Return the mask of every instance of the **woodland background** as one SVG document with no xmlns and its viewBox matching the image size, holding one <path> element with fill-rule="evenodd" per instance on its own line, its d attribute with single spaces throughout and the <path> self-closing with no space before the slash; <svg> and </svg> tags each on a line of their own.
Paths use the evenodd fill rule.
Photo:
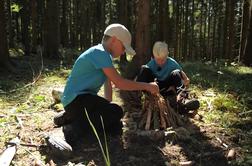
<svg viewBox="0 0 252 166">
<path fill-rule="evenodd" d="M 25 56 L 29 56 L 34 53 L 42 52 L 43 57 L 58 59 L 74 59 L 73 54 L 67 54 L 61 50 L 73 49 L 81 51 L 100 42 L 105 28 L 112 23 L 119 23 L 123 24 L 132 32 L 133 40 L 133 44 L 137 53 L 132 62 L 136 68 L 131 70 L 136 70 L 150 59 L 152 46 L 155 41 L 159 40 L 168 42 L 170 51 L 170 55 L 180 61 L 210 61 L 215 62 L 222 60 L 229 62 L 240 62 L 250 67 L 252 63 L 252 0 L 141 0 L 35 0 L 0 0 L 0 63 L 4 70 L 14 70 L 11 61 L 12 54 L 7 49 L 22 49 Z M 127 60 L 126 56 L 121 56 L 121 63 Z"/>
<path fill-rule="evenodd" d="M 158 40 L 167 42 L 169 47 L 170 55 L 178 61 L 186 72 L 190 79 L 190 94 L 199 100 L 201 105 L 195 117 L 181 116 L 186 125 L 174 129 L 175 137 L 165 140 L 155 142 L 135 136 L 126 132 L 122 133 L 127 139 L 123 140 L 124 149 L 116 146 L 112 139 L 109 147 L 112 165 L 141 165 L 181 165 L 180 162 L 193 161 L 195 165 L 214 166 L 220 165 L 251 166 L 252 162 L 252 58 L 252 0 L 0 0 L 0 154 L 5 151 L 7 142 L 14 138 L 19 137 L 22 143 L 27 144 L 43 145 L 45 142 L 44 133 L 56 133 L 53 122 L 53 117 L 63 110 L 63 105 L 54 103 L 51 94 L 53 89 L 64 87 L 75 59 L 86 49 L 101 42 L 104 30 L 110 23 L 122 23 L 132 32 L 132 44 L 137 53 L 134 57 L 124 55 L 114 62 L 114 66 L 124 76 L 128 78 L 134 78 L 141 65 L 151 59 L 153 43 Z M 85 143 L 82 152 L 69 161 L 65 159 L 57 161 L 52 154 L 35 148 L 19 146 L 15 156 L 12 161 L 12 165 L 35 165 L 39 162 L 43 165 L 52 165 L 51 160 L 58 165 L 73 166 L 72 162 L 96 165 L 105 165 L 98 144 Z M 114 88 L 114 101 L 123 107 L 125 113 L 124 120 L 124 128 L 132 133 L 137 125 L 137 120 L 133 118 L 136 113 L 142 114 L 138 109 L 134 109 L 134 94 L 126 94 Z M 235 153 L 232 159 L 227 158 L 229 151 L 234 149 Z M 87 153 L 85 149 L 95 149 Z M 104 93 L 101 87 L 100 96 Z"/>
</svg>

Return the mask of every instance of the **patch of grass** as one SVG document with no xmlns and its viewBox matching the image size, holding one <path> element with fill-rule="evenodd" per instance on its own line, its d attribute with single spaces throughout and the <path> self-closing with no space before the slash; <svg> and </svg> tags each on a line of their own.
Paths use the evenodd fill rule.
<svg viewBox="0 0 252 166">
<path fill-rule="evenodd" d="M 220 91 L 232 91 L 240 93 L 252 93 L 252 68 L 241 66 L 220 66 L 212 64 L 209 65 L 198 62 L 190 63 L 189 62 L 182 65 L 185 72 L 189 75 L 191 79 L 191 83 L 196 84 L 194 85 L 199 85 L 203 88 L 215 88 L 219 90 Z"/>
<path fill-rule="evenodd" d="M 239 121 L 239 117 L 238 119 L 237 114 L 230 112 L 224 112 L 216 110 L 210 112 L 208 112 L 204 114 L 204 119 L 206 123 L 214 123 L 218 124 L 223 127 L 227 128 L 229 127 L 238 121 Z"/>
<path fill-rule="evenodd" d="M 15 112 L 12 113 L 20 113 L 31 112 L 31 111 L 30 107 L 31 108 L 27 103 L 23 103 L 21 104 L 16 108 Z"/>
<path fill-rule="evenodd" d="M 37 95 L 35 96 L 34 97 L 34 102 L 41 102 L 45 101 L 45 96 L 41 95 Z"/>
<path fill-rule="evenodd" d="M 200 100 L 201 106 L 199 113 L 203 115 L 204 122 L 209 124 L 213 123 L 217 124 L 225 129 L 226 134 L 232 136 L 241 135 L 241 137 L 238 145 L 242 147 L 241 154 L 235 161 L 230 162 L 231 165 L 251 165 L 252 160 L 251 159 L 252 153 L 251 148 L 252 132 L 251 127 L 252 117 L 252 113 L 246 113 L 252 110 L 251 98 L 252 94 L 252 68 L 242 66 L 222 65 L 208 64 L 204 64 L 198 62 L 194 63 L 184 63 L 184 70 L 190 78 L 193 85 L 193 91 L 195 91 Z"/>
<path fill-rule="evenodd" d="M 213 104 L 215 108 L 217 111 L 226 112 L 232 112 L 237 113 L 244 109 L 244 106 L 237 101 L 232 95 L 228 94 L 223 94 L 223 93 L 219 95 L 214 99 Z"/>
</svg>

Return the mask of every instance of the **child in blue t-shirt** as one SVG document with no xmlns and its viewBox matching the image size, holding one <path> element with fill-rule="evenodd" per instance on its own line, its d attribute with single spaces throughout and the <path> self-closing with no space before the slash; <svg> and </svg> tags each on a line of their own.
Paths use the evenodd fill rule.
<svg viewBox="0 0 252 166">
<path fill-rule="evenodd" d="M 197 109 L 199 106 L 199 102 L 196 100 L 187 101 L 187 104 L 183 103 L 180 102 L 181 99 L 179 98 L 182 91 L 185 92 L 184 90 L 189 86 L 190 80 L 179 64 L 172 58 L 168 56 L 168 45 L 164 42 L 158 41 L 154 43 L 153 50 L 153 59 L 150 60 L 146 65 L 142 66 L 141 70 L 136 80 L 140 82 L 151 82 L 156 81 L 159 87 L 161 95 L 162 95 L 166 98 L 170 95 L 178 95 L 178 101 L 177 101 L 183 109 L 184 113 L 190 110 Z"/>
<path fill-rule="evenodd" d="M 66 111 L 54 117 L 54 123 L 58 126 L 63 126 L 63 130 L 70 125 L 75 135 L 78 131 L 78 135 L 86 134 L 91 129 L 84 111 L 86 110 L 92 122 L 99 132 L 102 128 L 100 116 L 103 118 L 105 129 L 107 133 L 115 133 L 121 130 L 122 125 L 120 119 L 122 118 L 123 114 L 122 108 L 118 105 L 112 102 L 112 83 L 118 88 L 122 90 L 145 90 L 154 94 L 159 92 L 159 86 L 154 82 L 147 83 L 143 82 L 137 82 L 125 79 L 118 74 L 112 63 L 112 59 L 120 56 L 125 52 L 133 56 L 135 53 L 131 46 L 131 35 L 127 28 L 120 24 L 111 24 L 105 29 L 102 43 L 90 48 L 81 54 L 75 62 L 72 70 L 68 78 L 61 100 L 65 110 Z M 102 85 L 104 85 L 104 98 L 97 95 L 98 92 Z M 69 134 L 66 140 L 71 143 L 71 134 Z"/>
</svg>

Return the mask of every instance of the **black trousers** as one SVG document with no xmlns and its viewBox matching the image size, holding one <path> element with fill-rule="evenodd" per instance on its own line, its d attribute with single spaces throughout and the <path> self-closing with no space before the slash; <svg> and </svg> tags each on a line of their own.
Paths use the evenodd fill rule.
<svg viewBox="0 0 252 166">
<path fill-rule="evenodd" d="M 151 82 L 156 81 L 159 87 L 161 95 L 165 96 L 170 95 L 171 92 L 168 92 L 167 89 L 172 86 L 175 88 L 177 94 L 185 87 L 182 80 L 182 76 L 181 71 L 177 69 L 172 71 L 170 75 L 164 80 L 155 80 L 156 78 L 151 70 L 151 69 L 146 66 L 142 66 L 140 72 L 137 77 L 136 81 L 143 82 Z"/>
<path fill-rule="evenodd" d="M 77 132 L 81 135 L 84 135 L 90 132 L 93 132 L 89 122 L 88 121 L 85 111 L 86 110 L 91 121 L 95 127 L 98 132 L 102 131 L 102 127 L 101 118 L 102 117 L 106 133 L 116 133 L 120 132 L 122 128 L 122 124 L 120 120 L 123 116 L 123 112 L 122 108 L 118 105 L 110 102 L 104 98 L 101 97 L 96 95 L 88 94 L 84 94 L 77 96 L 71 103 L 64 108 L 65 110 L 65 115 L 69 121 L 71 126 L 73 130 Z"/>
</svg>

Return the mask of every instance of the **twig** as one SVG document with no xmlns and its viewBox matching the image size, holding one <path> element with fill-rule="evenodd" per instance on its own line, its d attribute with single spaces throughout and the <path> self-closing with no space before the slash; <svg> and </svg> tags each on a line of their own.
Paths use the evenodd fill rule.
<svg viewBox="0 0 252 166">
<path fill-rule="evenodd" d="M 252 110 L 250 110 L 245 112 L 239 113 L 240 116 L 246 114 L 252 113 Z"/>
<path fill-rule="evenodd" d="M 40 145 L 33 144 L 25 143 L 20 143 L 17 145 L 28 147 L 33 147 L 38 149 L 42 147 L 46 147 L 48 146 L 44 144 Z M 14 143 L 9 142 L 5 144 L 9 145 L 16 145 L 16 143 L 15 143 Z"/>
<path fill-rule="evenodd" d="M 147 120 L 146 121 L 145 130 L 149 130 L 150 128 L 151 118 L 152 114 L 152 110 L 150 109 L 148 109 Z"/>
<path fill-rule="evenodd" d="M 24 128 L 22 119 L 17 116 L 15 116 L 16 121 L 17 121 L 20 128 L 23 129 Z"/>
<path fill-rule="evenodd" d="M 160 128 L 159 119 L 158 113 L 159 112 L 155 111 L 153 113 L 154 127 L 154 131 L 155 129 L 159 129 Z"/>
<path fill-rule="evenodd" d="M 228 148 L 228 145 L 223 142 L 219 137 L 215 136 L 217 140 L 220 144 L 226 148 Z"/>
</svg>

